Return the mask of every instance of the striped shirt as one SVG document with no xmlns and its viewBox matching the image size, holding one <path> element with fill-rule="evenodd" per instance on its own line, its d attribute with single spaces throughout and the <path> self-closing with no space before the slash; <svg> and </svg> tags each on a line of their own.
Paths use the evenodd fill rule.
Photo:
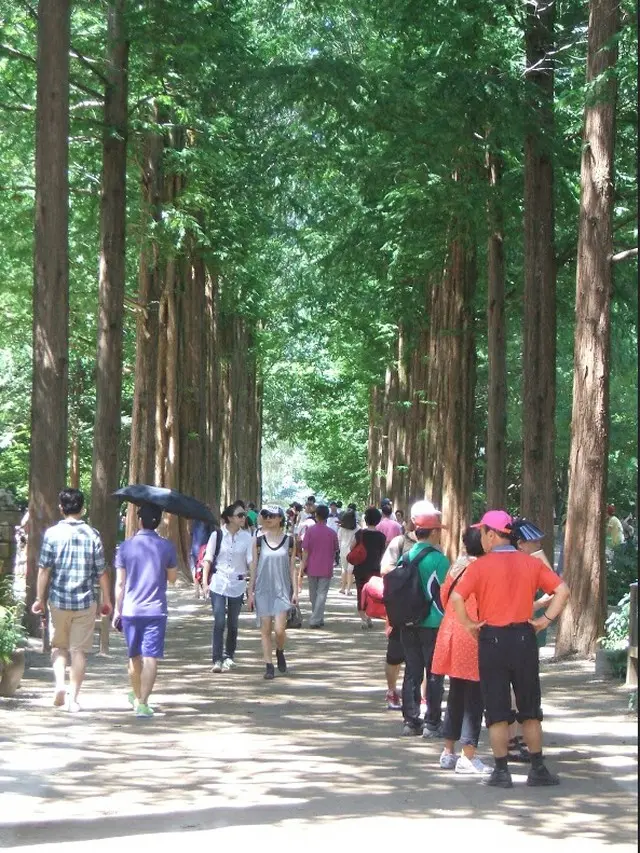
<svg viewBox="0 0 640 853">
<path fill-rule="evenodd" d="M 103 546 L 99 533 L 82 520 L 70 518 L 65 518 L 45 531 L 40 552 L 39 566 L 50 571 L 49 603 L 59 609 L 76 611 L 86 609 L 92 605 L 95 600 L 95 585 L 98 578 L 105 570 L 105 564 Z"/>
</svg>

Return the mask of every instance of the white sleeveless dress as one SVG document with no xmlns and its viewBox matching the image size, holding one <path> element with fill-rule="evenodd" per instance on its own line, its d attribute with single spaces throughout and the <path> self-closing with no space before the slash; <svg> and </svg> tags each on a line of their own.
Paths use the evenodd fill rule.
<svg viewBox="0 0 640 853">
<path fill-rule="evenodd" d="M 289 535 L 283 534 L 279 547 L 273 548 L 269 545 L 265 537 L 261 535 L 260 553 L 256 573 L 255 596 L 255 604 L 256 616 L 260 618 L 272 616 L 288 611 L 292 607 L 291 600 L 291 581 L 289 551 Z"/>
</svg>

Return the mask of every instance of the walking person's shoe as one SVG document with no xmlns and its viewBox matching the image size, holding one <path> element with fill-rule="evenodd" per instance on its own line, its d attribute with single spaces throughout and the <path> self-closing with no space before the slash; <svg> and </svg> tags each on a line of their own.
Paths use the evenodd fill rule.
<svg viewBox="0 0 640 853">
<path fill-rule="evenodd" d="M 223 664 L 222 661 L 218 660 L 219 661 L 215 661 L 212 667 L 211 671 L 214 673 L 221 673 L 223 668 Z"/>
<path fill-rule="evenodd" d="M 231 670 L 235 667 L 235 663 L 231 657 L 226 657 L 222 664 L 222 671 L 227 672 Z"/>
<path fill-rule="evenodd" d="M 69 713 L 78 713 L 81 711 L 81 707 L 77 700 L 73 700 L 69 698 L 66 708 Z"/>
<path fill-rule="evenodd" d="M 475 755 L 471 760 L 463 754 L 459 758 L 454 772 L 464 775 L 469 775 L 482 776 L 492 773 L 492 768 L 486 765 Z"/>
<path fill-rule="evenodd" d="M 442 769 L 449 770 L 454 770 L 462 756 L 458 756 L 456 753 L 448 751 L 444 748 L 439 759 L 439 764 Z"/>
<path fill-rule="evenodd" d="M 339 589 L 338 593 L 344 595 L 346 594 L 346 590 L 344 589 Z"/>
<path fill-rule="evenodd" d="M 154 710 L 147 704 L 142 703 L 138 701 L 137 707 L 135 712 L 135 716 L 139 718 L 150 718 L 154 716 Z"/>
<path fill-rule="evenodd" d="M 422 732 L 422 727 L 409 722 L 405 721 L 401 732 L 401 736 L 406 737 L 421 736 Z"/>
<path fill-rule="evenodd" d="M 510 772 L 507 768 L 503 768 L 495 767 L 490 774 L 484 781 L 487 786 L 497 787 L 507 789 L 513 787 L 513 784 Z"/>
<path fill-rule="evenodd" d="M 373 627 L 373 623 L 370 617 L 365 617 L 367 618 L 361 621 L 361 626 L 360 626 L 362 630 L 367 630 Z"/>
<path fill-rule="evenodd" d="M 62 688 L 55 691 L 53 701 L 53 707 L 63 707 L 66 703 L 66 688 Z"/>
<path fill-rule="evenodd" d="M 544 787 L 549 786 L 555 786 L 560 784 L 560 779 L 556 774 L 552 774 L 544 764 L 535 767 L 531 767 L 527 779 L 527 785 Z"/>
<path fill-rule="evenodd" d="M 138 702 L 137 698 L 133 690 L 130 690 L 127 696 L 127 700 L 132 709 L 136 710 Z"/>
<path fill-rule="evenodd" d="M 276 654 L 277 668 L 280 673 L 285 673 L 287 670 L 287 665 L 284 650 L 276 649 Z"/>
<path fill-rule="evenodd" d="M 402 710 L 402 702 L 401 698 L 397 692 L 389 689 L 386 693 L 386 701 L 388 710 Z"/>
<path fill-rule="evenodd" d="M 275 677 L 275 669 L 273 664 L 267 663 L 265 666 L 264 680 L 273 680 Z"/>
<path fill-rule="evenodd" d="M 309 628 L 314 629 L 320 629 L 324 627 L 324 621 L 317 623 L 311 623 L 309 624 Z"/>
<path fill-rule="evenodd" d="M 425 723 L 422 733 L 422 737 L 426 739 L 442 739 L 442 728 L 441 724 L 434 726 Z"/>
<path fill-rule="evenodd" d="M 517 736 L 509 740 L 508 749 L 508 760 L 511 761 L 523 763 L 529 763 L 531 760 L 530 753 L 522 736 Z"/>
</svg>

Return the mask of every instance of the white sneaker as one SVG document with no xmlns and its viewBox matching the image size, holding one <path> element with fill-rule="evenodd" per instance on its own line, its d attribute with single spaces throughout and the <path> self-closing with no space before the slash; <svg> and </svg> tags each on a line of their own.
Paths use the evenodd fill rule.
<svg viewBox="0 0 640 853">
<path fill-rule="evenodd" d="M 222 664 L 222 671 L 229 671 L 235 667 L 235 664 L 232 658 L 226 657 L 228 658 L 225 658 Z"/>
<path fill-rule="evenodd" d="M 223 666 L 222 661 L 215 661 L 212 667 L 211 671 L 215 673 L 219 673 L 223 671 L 222 670 Z"/>
<path fill-rule="evenodd" d="M 451 770 L 455 769 L 460 757 L 457 754 L 443 750 L 440 757 L 439 763 L 441 768 L 447 770 Z"/>
<path fill-rule="evenodd" d="M 491 773 L 491 768 L 486 765 L 476 756 L 472 759 L 468 759 L 463 753 L 459 758 L 455 768 L 455 772 L 466 775 L 483 775 Z"/>
</svg>

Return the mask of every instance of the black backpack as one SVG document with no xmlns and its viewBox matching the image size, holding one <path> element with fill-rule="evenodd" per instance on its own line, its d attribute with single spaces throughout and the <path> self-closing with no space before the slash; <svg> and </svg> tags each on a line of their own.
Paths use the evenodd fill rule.
<svg viewBox="0 0 640 853">
<path fill-rule="evenodd" d="M 391 627 L 400 627 L 417 625 L 429 616 L 432 600 L 425 595 L 419 571 L 419 564 L 426 555 L 436 549 L 430 546 L 423 548 L 411 560 L 408 553 L 402 555 L 395 568 L 383 577 L 383 599 Z"/>
</svg>

